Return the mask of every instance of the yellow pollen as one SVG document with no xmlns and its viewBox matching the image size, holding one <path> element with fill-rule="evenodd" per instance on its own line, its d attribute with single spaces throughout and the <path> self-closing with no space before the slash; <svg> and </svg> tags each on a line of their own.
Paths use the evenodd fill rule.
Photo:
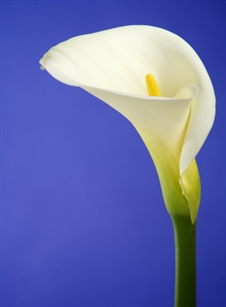
<svg viewBox="0 0 226 307">
<path fill-rule="evenodd" d="M 150 96 L 161 96 L 161 94 L 157 83 L 153 75 L 151 74 L 147 74 L 146 77 L 146 83 L 149 97 Z"/>
</svg>

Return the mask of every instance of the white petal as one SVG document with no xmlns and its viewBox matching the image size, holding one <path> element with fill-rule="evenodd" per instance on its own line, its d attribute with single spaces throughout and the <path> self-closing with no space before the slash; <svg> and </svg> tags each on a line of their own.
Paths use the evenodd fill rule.
<svg viewBox="0 0 226 307">
<path fill-rule="evenodd" d="M 80 86 L 105 101 L 127 117 L 134 124 L 144 128 L 149 134 L 156 134 L 172 153 L 180 156 L 180 171 L 181 175 L 198 153 L 212 126 L 215 114 L 215 98 L 211 82 L 204 66 L 194 50 L 180 37 L 168 31 L 158 28 L 147 26 L 127 26 L 73 38 L 54 47 L 39 62 L 57 79 L 69 85 Z M 147 93 L 144 76 L 148 73 L 153 74 L 158 82 L 162 96 L 171 98 L 179 95 L 182 99 L 178 100 L 146 98 Z M 195 87 L 199 89 L 199 94 L 190 93 L 189 99 L 183 99 L 189 88 L 189 84 L 194 84 L 193 91 Z M 189 122 L 187 122 L 190 104 L 191 108 Z"/>
</svg>

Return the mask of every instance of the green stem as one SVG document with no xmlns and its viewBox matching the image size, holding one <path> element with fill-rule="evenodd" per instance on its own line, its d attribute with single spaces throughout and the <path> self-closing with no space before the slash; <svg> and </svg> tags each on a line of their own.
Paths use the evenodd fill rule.
<svg viewBox="0 0 226 307">
<path fill-rule="evenodd" d="M 172 218 L 174 229 L 175 245 L 176 255 L 176 272 L 175 295 L 175 307 L 196 307 L 196 225 L 192 224 L 189 216 L 173 216 Z"/>
</svg>

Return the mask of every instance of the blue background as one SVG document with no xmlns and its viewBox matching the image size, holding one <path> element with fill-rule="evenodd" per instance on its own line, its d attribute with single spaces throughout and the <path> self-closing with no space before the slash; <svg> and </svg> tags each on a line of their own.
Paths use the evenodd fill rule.
<svg viewBox="0 0 226 307">
<path fill-rule="evenodd" d="M 87 1 L 41 2 L 3 1 L 1 5 L 2 49 L 1 67 L 2 129 L 2 154 L 1 259 L 2 307 L 166 307 L 173 306 L 174 294 L 174 248 L 172 224 L 164 205 L 156 172 L 152 161 L 144 145 L 133 127 L 119 114 L 100 101 L 78 88 L 69 87 L 55 80 L 47 73 L 40 70 L 38 61 L 50 47 L 73 36 L 130 24 L 146 24 L 162 27 L 179 35 L 192 45 L 203 61 L 211 77 L 217 97 L 217 117 L 213 128 L 197 159 L 202 179 L 202 200 L 197 223 L 197 267 L 198 307 L 223 307 L 226 303 L 226 242 L 225 238 L 226 222 L 225 185 L 225 83 L 225 57 L 226 17 L 225 3 L 216 1 L 162 2 Z"/>
</svg>

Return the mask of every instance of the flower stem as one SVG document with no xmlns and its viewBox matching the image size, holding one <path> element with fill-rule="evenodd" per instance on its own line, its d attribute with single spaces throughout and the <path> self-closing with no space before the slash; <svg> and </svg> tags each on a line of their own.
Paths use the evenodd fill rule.
<svg viewBox="0 0 226 307">
<path fill-rule="evenodd" d="M 172 218 L 174 229 L 176 260 L 176 271 L 175 294 L 175 303 L 174 307 L 196 307 L 196 225 L 192 224 L 189 216 L 173 216 Z"/>
</svg>

